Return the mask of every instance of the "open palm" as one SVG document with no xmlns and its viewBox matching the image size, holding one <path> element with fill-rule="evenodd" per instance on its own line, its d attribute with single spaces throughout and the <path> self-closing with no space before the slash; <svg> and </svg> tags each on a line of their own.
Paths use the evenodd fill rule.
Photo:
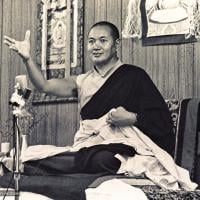
<svg viewBox="0 0 200 200">
<path fill-rule="evenodd" d="M 7 36 L 4 36 L 4 43 L 9 46 L 9 48 L 13 50 L 19 54 L 23 59 L 29 59 L 30 57 L 30 31 L 28 31 L 30 30 L 26 31 L 25 38 L 23 41 L 17 41 L 14 39 Z"/>
</svg>

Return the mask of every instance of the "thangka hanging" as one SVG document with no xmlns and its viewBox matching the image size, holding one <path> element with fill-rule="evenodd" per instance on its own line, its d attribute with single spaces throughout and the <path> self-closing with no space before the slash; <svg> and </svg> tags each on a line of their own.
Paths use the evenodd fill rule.
<svg viewBox="0 0 200 200">
<path fill-rule="evenodd" d="M 124 24 L 124 28 L 122 33 L 123 37 L 128 38 L 134 38 L 143 39 L 146 45 L 160 44 L 165 43 L 181 43 L 194 41 L 200 39 L 200 0 L 130 0 L 128 6 L 127 12 L 127 16 Z"/>
</svg>

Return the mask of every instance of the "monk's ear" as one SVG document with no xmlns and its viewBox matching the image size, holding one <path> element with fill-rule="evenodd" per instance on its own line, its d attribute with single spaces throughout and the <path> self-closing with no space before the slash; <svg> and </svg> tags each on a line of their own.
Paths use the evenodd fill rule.
<svg viewBox="0 0 200 200">
<path fill-rule="evenodd" d="M 120 47 L 121 41 L 122 40 L 118 38 L 115 42 L 116 47 L 117 51 Z"/>
</svg>

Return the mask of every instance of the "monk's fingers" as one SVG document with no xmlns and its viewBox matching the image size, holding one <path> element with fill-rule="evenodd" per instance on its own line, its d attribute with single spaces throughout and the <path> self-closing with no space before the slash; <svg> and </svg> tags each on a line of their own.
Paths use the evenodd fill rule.
<svg viewBox="0 0 200 200">
<path fill-rule="evenodd" d="M 4 44 L 8 45 L 9 46 L 13 45 L 12 44 L 12 43 L 6 40 L 4 40 Z"/>
<path fill-rule="evenodd" d="M 11 49 L 17 52 L 18 52 L 17 44 L 12 43 L 9 41 L 8 40 L 4 40 L 4 44 L 5 44 Z"/>
<path fill-rule="evenodd" d="M 13 43 L 8 40 L 4 40 L 4 44 L 5 44 L 10 48 L 14 50 L 18 49 L 15 47 L 17 46 L 16 43 Z"/>
<path fill-rule="evenodd" d="M 25 40 L 28 41 L 30 40 L 30 30 L 27 30 L 25 34 Z"/>
<path fill-rule="evenodd" d="M 15 45 L 10 45 L 9 48 L 17 52 L 18 52 L 18 50 Z"/>
<path fill-rule="evenodd" d="M 4 40 L 5 40 L 13 44 L 17 43 L 16 42 L 16 40 L 7 36 L 4 36 Z"/>
<path fill-rule="evenodd" d="M 112 122 L 112 118 L 111 120 L 108 116 L 106 119 L 106 121 L 108 124 L 112 124 L 113 120 Z"/>
<path fill-rule="evenodd" d="M 107 119 L 111 119 L 112 118 L 111 113 L 110 111 L 107 115 Z"/>
<path fill-rule="evenodd" d="M 107 118 L 114 119 L 115 118 L 115 114 L 117 110 L 114 108 L 109 111 L 107 116 L 109 117 Z"/>
<path fill-rule="evenodd" d="M 117 120 L 116 120 L 113 118 L 111 118 L 107 117 L 106 122 L 109 124 L 113 125 L 117 125 Z"/>
<path fill-rule="evenodd" d="M 113 121 L 117 121 L 118 120 L 118 116 L 117 112 L 113 111 L 115 112 L 110 112 L 108 116 L 109 116 L 109 120 L 110 119 Z"/>
</svg>

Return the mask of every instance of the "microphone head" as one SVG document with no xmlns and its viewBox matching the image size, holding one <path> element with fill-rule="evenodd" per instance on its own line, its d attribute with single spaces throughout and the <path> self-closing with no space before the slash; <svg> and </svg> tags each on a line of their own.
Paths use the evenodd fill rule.
<svg viewBox="0 0 200 200">
<path fill-rule="evenodd" d="M 28 88 L 28 83 L 27 76 L 25 75 L 17 75 L 15 78 L 15 84 L 17 84 L 18 83 L 20 87 L 19 89 L 23 91 L 27 88 Z"/>
<path fill-rule="evenodd" d="M 15 78 L 15 84 L 19 84 L 18 94 L 23 96 L 24 99 L 28 99 L 31 93 L 31 89 L 29 88 L 28 87 L 28 80 L 26 75 L 17 75 Z"/>
</svg>

